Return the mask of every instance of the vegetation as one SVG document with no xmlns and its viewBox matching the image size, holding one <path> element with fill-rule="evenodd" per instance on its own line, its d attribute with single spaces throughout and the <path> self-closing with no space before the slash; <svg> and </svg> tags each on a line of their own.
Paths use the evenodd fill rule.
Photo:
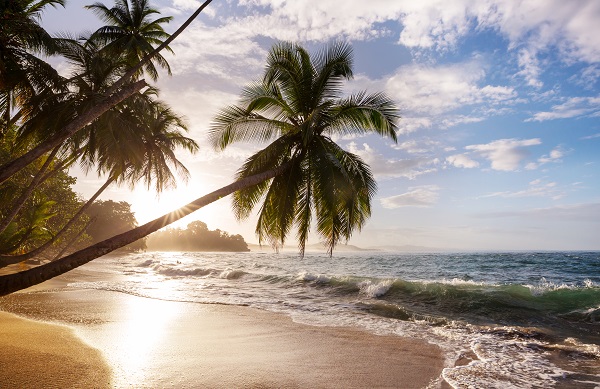
<svg viewBox="0 0 600 389">
<path fill-rule="evenodd" d="M 156 251 L 208 251 L 231 252 L 242 252 L 249 251 L 247 244 L 241 235 L 230 235 L 226 232 L 218 229 L 213 231 L 209 230 L 206 224 L 200 221 L 195 221 L 188 224 L 186 229 L 174 228 L 168 228 L 164 230 L 158 231 L 148 236 L 146 243 L 149 250 Z"/>
<path fill-rule="evenodd" d="M 5 256 L 11 253 L 22 254 L 31 250 L 56 237 L 57 233 L 70 221 L 83 202 L 71 188 L 76 180 L 60 169 L 52 176 L 40 183 L 24 201 L 23 209 L 0 231 L 0 260 Z M 40 159 L 6 181 L 0 189 L 0 215 L 4 216 L 11 213 L 15 198 L 15 194 L 22 193 L 26 188 L 27 179 L 36 173 L 46 161 Z M 9 131 L 0 141 L 0 160 L 5 160 L 12 155 L 11 146 L 14 140 L 14 131 Z M 63 246 L 75 237 L 72 233 L 56 239 L 57 248 Z M 73 231 L 79 231 L 84 225 L 87 219 L 81 219 L 73 223 Z M 77 238 L 74 243 L 80 245 L 88 242 L 85 236 Z M 49 252 L 47 256 L 56 254 L 56 250 Z M 51 161 L 50 169 L 55 162 Z"/>
<path fill-rule="evenodd" d="M 182 135 L 187 129 L 186 122 L 158 98 L 159 90 L 151 87 L 143 91 L 134 93 L 109 106 L 102 114 L 44 154 L 9 177 L 0 188 L 0 197 L 5 198 L 0 216 L 0 267 L 43 255 L 48 256 L 85 241 L 86 211 L 107 187 L 114 183 L 134 185 L 139 182 L 155 187 L 158 192 L 176 184 L 175 173 L 186 179 L 189 173 L 178 159 L 174 150 L 180 147 L 194 153 L 198 147 L 195 141 Z M 140 60 L 170 36 L 161 27 L 170 21 L 169 17 L 152 18 L 159 13 L 144 0 L 119 0 L 112 9 L 98 2 L 88 7 L 101 15 L 107 24 L 92 34 L 75 39 L 67 36 L 56 38 L 50 36 L 39 24 L 39 14 L 46 5 L 64 5 L 64 1 L 24 0 L 4 2 L 0 5 L 5 20 L 11 21 L 0 30 L 2 47 L 0 107 L 3 111 L 2 153 L 0 164 L 11 162 L 62 135 L 70 122 L 84 116 L 105 98 L 118 80 L 128 76 L 131 82 L 147 73 L 153 81 L 159 77 L 154 63 L 170 71 L 168 64 L 162 56 L 156 55 L 141 68 L 127 76 Z M 106 177 L 106 183 L 85 203 L 76 198 L 76 205 L 65 208 L 61 201 L 43 196 L 40 191 L 66 175 L 66 169 L 75 162 Z M 71 64 L 72 72 L 69 78 L 62 77 L 36 54 L 59 55 Z M 67 187 L 75 182 L 71 177 Z"/>
<path fill-rule="evenodd" d="M 272 141 L 269 145 L 249 158 L 239 171 L 235 182 L 198 199 L 171 213 L 40 266 L 0 277 L 0 294 L 6 294 L 47 280 L 140 239 L 214 201 L 234 193 L 234 211 L 239 219 L 246 217 L 257 204 L 262 203 L 256 230 L 261 240 L 273 244 L 282 243 L 295 226 L 302 255 L 314 217 L 317 232 L 326 242 L 330 252 L 340 240 L 348 239 L 355 230 L 361 228 L 370 213 L 370 202 L 375 190 L 375 183 L 369 168 L 359 157 L 342 149 L 333 142 L 332 136 L 373 132 L 396 140 L 397 108 L 385 95 L 360 93 L 343 98 L 342 81 L 352 78 L 352 57 L 349 45 L 338 43 L 311 57 L 303 47 L 289 43 L 280 43 L 271 48 L 263 79 L 245 88 L 240 103 L 224 109 L 217 115 L 210 133 L 214 146 L 221 150 L 236 141 Z M 56 50 L 73 64 L 77 72 L 69 78 L 58 78 L 32 87 L 22 100 L 4 97 L 15 104 L 5 116 L 4 128 L 16 133 L 8 149 L 14 150 L 0 164 L 0 190 L 7 190 L 7 183 L 30 166 L 38 166 L 27 188 L 16 202 L 31 196 L 26 192 L 75 161 L 108 177 L 107 183 L 134 183 L 141 179 L 158 190 L 172 183 L 173 171 L 186 175 L 173 150 L 180 145 L 193 152 L 198 145 L 182 135 L 186 125 L 157 97 L 158 91 L 141 78 L 146 74 L 153 78 L 154 65 L 165 67 L 158 54 L 209 4 L 208 0 L 170 37 L 157 27 L 171 20 L 165 17 L 151 20 L 157 12 L 149 7 L 146 0 L 119 0 L 113 9 L 96 4 L 89 7 L 105 17 L 108 26 L 83 39 L 63 38 L 56 40 Z M 6 15 L 8 4 L 19 4 L 17 11 L 26 16 L 28 7 L 63 3 L 50 0 L 17 0 L 1 3 L 0 11 Z M 0 85 L 2 96 L 15 96 L 15 89 L 7 83 Z M 0 222 L 9 225 L 20 217 L 1 214 Z M 20 260 L 19 254 L 11 258 L 0 258 L 0 266 Z M 123 15 L 124 11 L 143 17 L 148 23 Z M 16 44 L 30 54 L 38 48 Z M 11 80 L 11 74 L 4 73 L 0 80 Z M 137 27 L 153 25 L 143 33 Z M 24 205 L 22 212 L 30 211 L 31 207 Z M 0 35 L 11 29 L 2 28 Z"/>
<path fill-rule="evenodd" d="M 218 114 L 211 130 L 211 138 L 215 147 L 223 149 L 234 142 L 242 140 L 260 141 L 273 140 L 270 145 L 251 156 L 238 172 L 237 178 L 241 179 L 286 165 L 286 171 L 270 181 L 264 181 L 257 185 L 241 188 L 234 193 L 233 206 L 235 214 L 240 220 L 248 217 L 254 207 L 262 201 L 256 231 L 260 241 L 282 246 L 291 228 L 295 225 L 301 254 L 303 255 L 313 216 L 316 220 L 316 231 L 326 243 L 330 254 L 340 240 L 349 239 L 355 229 L 359 230 L 370 215 L 370 201 L 376 190 L 376 184 L 369 168 L 358 156 L 344 150 L 331 140 L 332 136 L 374 132 L 396 141 L 396 129 L 397 109 L 392 101 L 382 93 L 368 94 L 362 92 L 344 97 L 342 91 L 342 81 L 352 78 L 352 52 L 349 45 L 342 43 L 335 44 L 312 57 L 302 46 L 290 43 L 281 43 L 274 46 L 269 53 L 263 79 L 243 89 L 241 104 L 227 107 Z"/>
<path fill-rule="evenodd" d="M 131 209 L 131 205 L 125 201 L 117 202 L 110 200 L 105 201 L 99 200 L 92 204 L 85 212 L 91 221 L 86 231 L 90 237 L 93 244 L 100 242 L 117 234 L 122 233 L 137 227 L 137 221 Z M 146 243 L 143 238 L 122 248 L 127 251 L 138 251 L 146 249 Z"/>
</svg>

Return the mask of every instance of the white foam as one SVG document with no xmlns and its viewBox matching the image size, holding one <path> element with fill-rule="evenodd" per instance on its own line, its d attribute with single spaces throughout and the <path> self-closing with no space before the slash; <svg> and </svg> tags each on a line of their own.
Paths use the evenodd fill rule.
<svg viewBox="0 0 600 389">
<path fill-rule="evenodd" d="M 331 281 L 331 277 L 321 274 L 314 274 L 304 271 L 300 273 L 299 273 L 296 279 L 300 281 L 314 281 L 320 283 L 327 283 Z"/>
<path fill-rule="evenodd" d="M 392 286 L 394 282 L 393 280 L 386 280 L 376 283 L 371 282 L 373 281 L 368 280 L 359 283 L 358 285 L 360 292 L 368 296 L 373 298 L 377 298 L 382 296 L 386 294 Z"/>
<path fill-rule="evenodd" d="M 246 274 L 245 272 L 239 269 L 233 269 L 227 268 L 219 274 L 219 278 L 226 279 L 237 279 Z"/>
<path fill-rule="evenodd" d="M 167 267 L 162 265 L 157 265 L 153 268 L 157 273 L 166 276 L 175 277 L 196 276 L 204 276 L 208 275 L 213 271 L 210 269 L 197 268 L 187 269 Z"/>
<path fill-rule="evenodd" d="M 152 259 L 147 259 L 135 265 L 137 267 L 149 267 L 158 262 Z"/>
</svg>

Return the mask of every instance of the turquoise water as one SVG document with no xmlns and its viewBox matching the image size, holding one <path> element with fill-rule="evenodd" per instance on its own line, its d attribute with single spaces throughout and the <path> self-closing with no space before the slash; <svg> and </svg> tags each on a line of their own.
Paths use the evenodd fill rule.
<svg viewBox="0 0 600 389">
<path fill-rule="evenodd" d="M 124 280 L 107 282 L 79 283 L 73 286 L 111 290 L 159 299 L 205 303 L 243 305 L 283 313 L 304 324 L 360 327 L 375 333 L 423 338 L 440 346 L 446 352 L 448 368 L 444 370 L 444 379 L 456 387 L 550 387 L 558 384 L 586 388 L 600 387 L 600 252 L 455 253 L 403 254 L 385 252 L 337 253 L 332 259 L 323 254 L 308 253 L 302 260 L 294 253 L 147 253 L 123 256 L 109 256 L 94 264 L 96 268 L 127 275 Z M 474 361 L 465 366 L 454 366 L 454 361 L 462 355 L 475 355 Z"/>
</svg>

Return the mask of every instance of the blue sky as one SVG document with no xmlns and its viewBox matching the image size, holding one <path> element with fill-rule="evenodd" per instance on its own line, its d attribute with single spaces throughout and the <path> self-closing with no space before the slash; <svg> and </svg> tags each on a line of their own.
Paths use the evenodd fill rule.
<svg viewBox="0 0 600 389">
<path fill-rule="evenodd" d="M 267 50 L 276 40 L 292 40 L 316 50 L 334 39 L 351 42 L 355 57 L 355 79 L 348 83 L 348 90 L 386 91 L 402 108 L 397 144 L 372 136 L 336 139 L 345 148 L 361 156 L 373 168 L 379 187 L 368 224 L 348 242 L 359 246 L 404 245 L 477 250 L 600 249 L 600 2 L 593 0 L 552 1 L 474 0 L 368 1 L 217 0 L 171 45 L 176 55 L 167 57 L 175 75 L 160 79 L 161 96 L 190 121 L 191 136 L 202 145 L 196 156 L 180 156 L 192 173 L 189 182 L 159 196 L 142 189 L 112 188 L 102 197 L 129 201 L 141 223 L 230 182 L 235 171 L 259 144 L 238 144 L 223 152 L 214 152 L 205 140 L 208 126 L 217 109 L 235 102 L 242 87 L 262 74 Z M 199 218 L 213 228 L 241 234 L 250 242 L 254 242 L 254 218 L 239 224 L 232 215 L 228 198 L 186 218 L 182 225 Z M 99 24 L 93 15 L 81 8 L 85 2 L 71 0 L 66 10 L 48 11 L 44 22 L 50 31 L 94 30 Z M 173 32 L 200 2 L 193 0 L 156 0 L 156 8 L 176 19 L 166 28 Z M 104 179 L 73 170 L 80 177 L 76 190 L 89 197 Z"/>
</svg>

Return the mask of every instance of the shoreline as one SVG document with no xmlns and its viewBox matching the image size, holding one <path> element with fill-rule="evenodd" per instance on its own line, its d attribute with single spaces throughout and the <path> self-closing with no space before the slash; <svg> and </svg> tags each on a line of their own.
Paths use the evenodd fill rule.
<svg viewBox="0 0 600 389">
<path fill-rule="evenodd" d="M 111 369 L 100 351 L 82 341 L 76 334 L 74 329 L 68 326 L 34 320 L 0 310 L 0 381 L 3 387 L 22 388 L 109 388 L 112 377 Z"/>
<path fill-rule="evenodd" d="M 422 340 L 392 336 L 375 335 L 358 329 L 339 327 L 318 327 L 294 322 L 288 316 L 247 307 L 212 305 L 158 300 L 116 292 L 87 289 L 62 289 L 66 282 L 89 277 L 88 273 L 81 270 L 36 288 L 0 298 L 0 309 L 26 318 L 0 312 L 0 334 L 7 326 L 25 335 L 35 325 L 40 336 L 48 338 L 57 331 L 63 331 L 64 347 L 56 350 L 58 360 L 80 352 L 96 353 L 99 358 L 86 357 L 94 371 L 112 371 L 109 384 L 103 386 L 101 378 L 94 387 L 177 387 L 183 388 L 204 387 L 215 388 L 238 387 L 291 387 L 339 388 L 386 387 L 420 388 L 425 387 L 449 387 L 441 377 L 445 359 L 440 348 Z M 34 372 L 20 369 L 8 353 L 0 355 L 0 373 L 25 382 Z M 65 373 L 57 367 L 42 368 L 46 376 L 46 387 L 51 383 L 64 387 L 60 382 Z M 12 353 L 22 356 L 17 340 L 13 337 L 4 340 Z M 43 360 L 46 355 L 41 348 L 29 347 L 29 353 Z"/>
</svg>

